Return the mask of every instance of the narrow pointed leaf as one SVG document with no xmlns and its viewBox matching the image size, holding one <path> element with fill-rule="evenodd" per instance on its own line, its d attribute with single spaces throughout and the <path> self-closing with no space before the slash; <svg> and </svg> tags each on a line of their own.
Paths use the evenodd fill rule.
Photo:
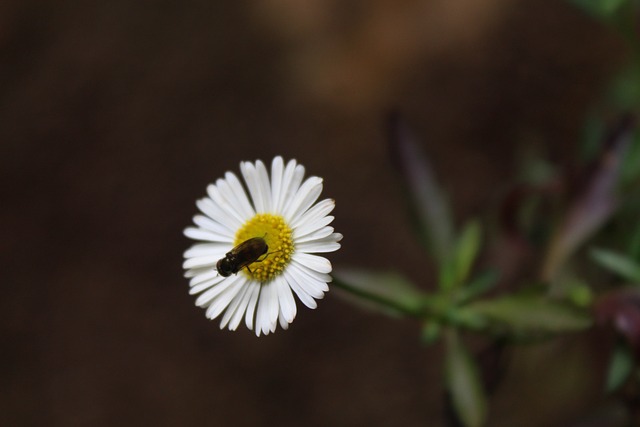
<svg viewBox="0 0 640 427">
<path fill-rule="evenodd" d="M 400 314 L 416 316 L 421 315 L 426 297 L 413 283 L 396 273 L 390 272 L 375 272 L 364 270 L 339 268 L 332 273 L 334 279 L 333 285 L 344 291 L 340 293 L 351 301 L 355 302 L 364 307 L 389 314 L 396 315 Z"/>
<path fill-rule="evenodd" d="M 403 183 L 409 197 L 411 209 L 417 220 L 419 231 L 428 249 L 433 255 L 441 267 L 450 258 L 453 244 L 453 227 L 452 220 L 444 194 L 434 177 L 434 173 L 416 137 L 403 119 L 396 114 L 391 117 L 390 124 L 390 145 L 392 158 L 403 179 Z"/>
<path fill-rule="evenodd" d="M 462 288 L 456 293 L 456 301 L 461 304 L 463 304 L 483 294 L 493 288 L 496 284 L 499 278 L 499 276 L 497 272 L 493 270 L 489 270 L 481 273 Z"/>
<path fill-rule="evenodd" d="M 476 302 L 464 307 L 470 311 L 515 332 L 536 332 L 559 333 L 583 330 L 591 326 L 592 320 L 587 314 L 570 306 L 543 297 L 533 296 L 509 296 L 496 299 Z"/>
<path fill-rule="evenodd" d="M 632 371 L 634 364 L 633 355 L 628 346 L 619 344 L 614 348 L 608 371 L 606 381 L 605 389 L 607 393 L 611 393 L 617 390 L 625 383 Z"/>
<path fill-rule="evenodd" d="M 466 427 L 479 427 L 484 425 L 487 415 L 487 404 L 486 397 L 481 382 L 480 376 L 476 364 L 462 343 L 456 331 L 450 330 L 447 334 L 447 345 L 446 376 L 447 388 L 450 394 L 455 412 Z"/>
<path fill-rule="evenodd" d="M 474 220 L 467 223 L 461 234 L 456 246 L 456 251 L 455 256 L 456 262 L 456 266 L 455 270 L 456 274 L 455 280 L 459 284 L 463 283 L 467 279 L 472 266 L 479 252 L 481 241 L 481 229 L 480 224 Z"/>
<path fill-rule="evenodd" d="M 613 251 L 602 249 L 593 249 L 590 253 L 592 258 L 603 267 L 615 273 L 631 283 L 640 285 L 640 263 L 638 263 L 624 255 Z"/>
<path fill-rule="evenodd" d="M 611 216 L 618 204 L 618 198 L 615 191 L 620 174 L 622 160 L 632 139 L 635 123 L 631 115 L 622 118 L 604 143 L 602 152 L 596 165 L 586 185 L 573 201 L 553 239 L 545 261 L 543 275 L 545 279 L 551 280 L 569 256 L 593 234 Z"/>
<path fill-rule="evenodd" d="M 475 219 L 467 223 L 461 232 L 455 244 L 453 255 L 441 266 L 439 276 L 439 284 L 442 289 L 449 290 L 459 287 L 467 278 L 472 265 L 476 258 L 480 247 L 481 239 L 481 229 L 479 224 Z"/>
</svg>

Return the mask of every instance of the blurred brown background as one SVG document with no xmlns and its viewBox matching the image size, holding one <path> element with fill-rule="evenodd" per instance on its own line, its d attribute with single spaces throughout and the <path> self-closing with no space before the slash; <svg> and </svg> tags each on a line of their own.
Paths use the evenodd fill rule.
<svg viewBox="0 0 640 427">
<path fill-rule="evenodd" d="M 235 333 L 219 330 L 195 305 L 181 270 L 182 253 L 190 243 L 182 235 L 207 184 L 245 160 L 270 159 L 277 154 L 303 162 L 309 173 L 325 177 L 324 196 L 337 199 L 335 227 L 345 235 L 342 249 L 330 257 L 334 264 L 401 270 L 428 290 L 433 274 L 411 233 L 388 157 L 383 129 L 385 113 L 396 106 L 404 112 L 424 140 L 440 178 L 450 192 L 458 218 L 489 206 L 514 169 L 514 152 L 522 141 L 533 144 L 557 162 L 569 162 L 585 113 L 624 54 L 619 39 L 564 2 L 529 0 L 397 1 L 393 0 L 357 1 L 323 0 L 55 2 L 11 0 L 0 3 L 0 183 L 3 199 L 0 220 L 2 260 L 0 425 L 29 425 L 405 426 L 442 425 L 441 349 L 418 344 L 419 324 L 360 311 L 330 293 L 314 312 L 301 307 L 291 330 L 260 338 L 244 328 Z M 570 373 L 547 363 L 557 350 L 547 348 L 538 363 L 515 365 L 511 379 L 495 396 L 490 425 L 561 425 L 598 398 L 590 379 L 576 380 L 588 367 L 570 377 L 576 391 L 563 402 L 549 393 L 544 379 Z"/>
</svg>

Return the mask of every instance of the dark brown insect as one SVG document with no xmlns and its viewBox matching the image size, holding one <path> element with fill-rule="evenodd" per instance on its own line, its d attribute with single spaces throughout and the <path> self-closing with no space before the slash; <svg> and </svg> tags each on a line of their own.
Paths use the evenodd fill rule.
<svg viewBox="0 0 640 427">
<path fill-rule="evenodd" d="M 236 246 L 217 262 L 216 269 L 221 276 L 226 277 L 236 273 L 242 269 L 257 261 L 262 255 L 266 254 L 268 250 L 268 246 L 263 238 L 259 237 L 254 237 L 243 242 Z"/>
</svg>

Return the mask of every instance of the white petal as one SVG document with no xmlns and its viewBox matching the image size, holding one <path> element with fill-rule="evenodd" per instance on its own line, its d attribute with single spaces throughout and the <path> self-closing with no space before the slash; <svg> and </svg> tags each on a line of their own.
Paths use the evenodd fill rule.
<svg viewBox="0 0 640 427">
<path fill-rule="evenodd" d="M 326 226 L 306 235 L 294 239 L 295 244 L 314 241 L 323 239 L 329 236 L 334 232 L 334 227 Z"/>
<path fill-rule="evenodd" d="M 280 325 L 282 329 L 287 330 L 289 326 L 289 322 L 285 319 L 283 314 L 281 310 L 279 313 L 278 320 Z"/>
<path fill-rule="evenodd" d="M 240 290 L 233 298 L 230 303 L 223 316 L 220 323 L 220 328 L 222 329 L 227 326 L 232 317 L 235 317 L 236 312 L 240 311 L 240 319 L 244 313 L 244 310 L 247 308 L 241 304 L 244 300 L 244 296 L 248 293 L 249 287 L 245 284 Z M 231 325 L 228 329 L 232 330 Z"/>
<path fill-rule="evenodd" d="M 228 171 L 225 175 L 230 186 L 238 201 L 238 203 L 242 204 L 244 210 L 251 216 L 255 215 L 255 211 L 252 206 L 246 191 L 244 189 L 240 180 L 236 174 Z"/>
<path fill-rule="evenodd" d="M 254 215 L 252 206 L 248 205 L 248 200 L 244 194 L 244 190 L 240 187 L 240 188 L 243 193 L 237 194 L 226 179 L 220 179 L 215 182 L 220 196 L 224 201 L 234 212 L 234 217 L 246 219 L 250 218 Z M 246 201 L 246 205 L 241 202 L 242 198 Z M 229 176 L 233 174 L 228 172 Z"/>
<path fill-rule="evenodd" d="M 222 253 L 224 255 L 229 249 L 229 243 L 199 243 L 193 245 L 187 250 L 185 251 L 183 257 L 188 258 L 206 255 L 218 255 Z"/>
<path fill-rule="evenodd" d="M 220 224 L 226 231 L 229 235 L 233 235 L 235 229 L 240 225 L 236 219 L 222 210 L 212 199 L 207 197 L 208 198 L 199 199 L 196 204 L 200 211 Z M 218 230 L 219 233 L 223 234 L 224 230 Z"/>
<path fill-rule="evenodd" d="M 297 311 L 295 301 L 291 290 L 288 284 L 281 275 L 274 280 L 277 286 L 279 305 L 280 311 L 285 320 L 289 323 L 293 321 L 296 315 Z"/>
<path fill-rule="evenodd" d="M 262 161 L 258 160 L 256 163 L 256 171 L 258 179 L 259 186 L 263 201 L 263 208 L 262 212 L 272 212 L 273 207 L 272 200 L 270 180 L 268 174 L 266 167 Z"/>
<path fill-rule="evenodd" d="M 277 322 L 277 318 L 279 310 L 279 305 L 278 301 L 277 290 L 275 282 L 270 282 L 262 286 L 266 288 L 266 293 L 264 294 L 266 298 L 266 322 L 263 322 L 262 331 L 265 335 L 273 331 Z"/>
<path fill-rule="evenodd" d="M 324 293 L 328 291 L 329 289 L 327 282 L 316 276 L 314 273 L 299 267 L 292 264 L 290 267 L 292 271 L 290 272 L 295 276 L 298 283 L 307 293 L 316 299 L 320 299 L 324 297 Z"/>
<path fill-rule="evenodd" d="M 278 314 L 280 309 L 279 304 L 278 294 L 278 290 L 276 282 L 271 282 L 270 285 L 270 302 L 268 307 L 269 317 L 269 329 L 272 333 L 277 323 Z"/>
<path fill-rule="evenodd" d="M 197 276 L 208 272 L 211 271 L 211 267 L 207 266 L 209 267 L 192 268 L 185 271 L 184 276 L 186 278 L 192 278 Z"/>
<path fill-rule="evenodd" d="M 261 285 L 260 292 L 256 308 L 255 323 L 255 327 L 254 327 L 256 335 L 258 336 L 262 333 L 263 327 L 263 323 L 267 321 L 266 318 L 267 318 L 266 313 L 267 313 L 266 306 L 266 295 L 267 285 Z"/>
<path fill-rule="evenodd" d="M 317 306 L 315 299 L 299 284 L 297 279 L 297 275 L 293 273 L 291 269 L 287 268 L 283 273 L 289 285 L 304 305 L 311 309 L 315 309 Z"/>
<path fill-rule="evenodd" d="M 189 227 L 183 231 L 185 236 L 195 240 L 215 242 L 230 243 L 231 241 L 225 236 L 206 230 L 199 228 L 193 227 Z"/>
<path fill-rule="evenodd" d="M 294 199 L 300 188 L 300 186 L 304 177 L 305 169 L 302 165 L 297 164 L 293 169 L 291 177 L 288 181 L 283 187 L 284 191 L 284 195 L 279 212 L 285 212 Z M 286 178 L 286 170 L 285 172 L 285 180 Z"/>
<path fill-rule="evenodd" d="M 217 285 L 225 279 L 223 276 L 217 276 L 209 279 L 203 280 L 200 282 L 191 286 L 189 290 L 189 294 L 194 295 L 198 294 L 204 291 Z"/>
<path fill-rule="evenodd" d="M 194 223 L 199 227 L 212 233 L 212 235 L 218 235 L 218 241 L 225 242 L 233 242 L 233 235 L 226 230 L 221 224 L 203 215 L 197 215 L 193 217 Z"/>
<path fill-rule="evenodd" d="M 332 199 L 324 199 L 313 206 L 295 220 L 291 222 L 291 227 L 296 228 L 302 226 L 307 223 L 311 223 L 324 217 L 330 213 L 335 207 L 335 201 Z"/>
<path fill-rule="evenodd" d="M 236 280 L 213 300 L 211 302 L 206 311 L 207 318 L 214 319 L 218 317 L 223 311 L 227 309 L 231 301 L 246 283 L 246 278 L 243 276 L 235 276 Z"/>
<path fill-rule="evenodd" d="M 235 223 L 239 224 L 236 228 L 240 225 L 244 223 L 247 218 L 241 213 L 233 203 L 225 199 L 217 185 L 208 185 L 207 190 L 209 195 L 216 205 L 217 204 Z M 223 180 L 218 180 L 219 183 Z"/>
<path fill-rule="evenodd" d="M 207 256 L 203 256 L 190 258 L 186 259 L 183 263 L 183 268 L 186 269 L 204 267 L 209 267 L 213 268 L 216 264 L 219 259 L 219 257 L 209 255 Z"/>
<path fill-rule="evenodd" d="M 282 184 L 284 169 L 284 165 L 283 160 L 281 156 L 277 156 L 272 160 L 271 171 L 271 185 L 272 207 L 272 212 L 278 212 L 280 201 L 282 188 Z"/>
<path fill-rule="evenodd" d="M 270 318 L 272 310 L 272 306 L 277 304 L 277 295 L 274 295 L 275 286 L 274 286 L 273 282 L 262 284 L 257 307 L 255 331 L 258 337 L 260 333 L 268 334 L 270 330 L 270 325 L 271 321 Z M 277 306 L 276 307 L 276 315 L 277 313 Z"/>
<path fill-rule="evenodd" d="M 254 321 L 254 317 L 256 306 L 261 289 L 261 286 L 252 283 L 251 289 L 251 293 L 246 312 L 245 317 L 245 323 L 248 329 L 251 330 L 253 329 Z"/>
<path fill-rule="evenodd" d="M 192 288 L 206 281 L 216 279 L 218 282 L 225 278 L 219 274 L 214 268 L 208 268 L 205 272 L 198 275 L 190 279 L 189 285 L 191 289 Z"/>
<path fill-rule="evenodd" d="M 324 253 L 333 252 L 337 250 L 341 247 L 341 244 L 333 240 L 326 240 L 317 240 L 309 242 L 300 243 L 296 243 L 296 250 L 305 253 Z"/>
<path fill-rule="evenodd" d="M 236 281 L 235 277 L 228 277 L 230 278 L 225 278 L 217 285 L 212 287 L 198 296 L 196 300 L 195 305 L 201 307 L 205 307 L 209 305 L 218 295 L 224 291 Z"/>
<path fill-rule="evenodd" d="M 259 179 L 255 167 L 252 163 L 248 162 L 241 162 L 240 167 L 242 174 L 250 194 L 252 203 L 255 211 L 258 212 L 264 212 L 264 202 L 260 188 Z"/>
<path fill-rule="evenodd" d="M 271 185 L 273 201 L 273 212 L 281 212 L 284 204 L 289 196 L 288 192 L 292 182 L 296 167 L 296 160 L 289 160 L 283 171 L 280 174 L 282 175 L 278 183 L 279 170 L 280 166 L 276 165 L 276 159 L 274 159 L 274 163 L 271 167 Z"/>
<path fill-rule="evenodd" d="M 305 276 L 309 276 L 314 278 L 317 280 L 326 284 L 331 282 L 332 278 L 330 274 L 318 272 L 296 261 L 292 261 L 291 266 L 297 269 L 301 269 Z"/>
<path fill-rule="evenodd" d="M 215 269 L 207 269 L 207 271 L 203 273 L 191 278 L 189 282 L 189 286 L 192 287 L 207 280 L 214 279 L 212 278 L 220 277 Z"/>
<path fill-rule="evenodd" d="M 293 255 L 292 260 L 298 262 L 303 265 L 315 271 L 322 273 L 330 273 L 332 269 L 331 263 L 326 258 L 315 255 L 304 253 L 299 252 L 295 252 Z"/>
<path fill-rule="evenodd" d="M 288 222 L 293 222 L 309 208 L 317 199 L 320 195 L 323 187 L 321 178 L 317 177 L 310 177 L 304 182 L 283 212 L 284 217 Z"/>
<path fill-rule="evenodd" d="M 302 237 L 312 233 L 325 227 L 333 221 L 334 217 L 332 216 L 326 216 L 315 220 L 302 223 L 299 227 L 293 229 L 293 233 L 294 239 L 299 239 Z"/>
<path fill-rule="evenodd" d="M 236 330 L 245 314 L 247 309 L 255 287 L 251 282 L 248 282 L 246 286 L 241 300 L 232 317 L 229 322 L 229 330 Z"/>
</svg>

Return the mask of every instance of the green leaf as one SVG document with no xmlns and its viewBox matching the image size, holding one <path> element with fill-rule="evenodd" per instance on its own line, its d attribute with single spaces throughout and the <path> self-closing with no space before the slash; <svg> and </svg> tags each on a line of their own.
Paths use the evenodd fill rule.
<svg viewBox="0 0 640 427">
<path fill-rule="evenodd" d="M 569 299 L 575 306 L 587 308 L 593 303 L 594 296 L 592 291 L 590 287 L 586 284 L 580 283 L 574 283 L 568 290 L 567 295 Z"/>
<path fill-rule="evenodd" d="M 390 136 L 389 141 L 393 161 L 401 175 L 403 184 L 408 195 L 412 213 L 417 220 L 418 230 L 425 246 L 435 258 L 441 268 L 450 259 L 454 238 L 453 223 L 446 198 L 436 179 L 427 157 L 422 149 L 420 142 L 409 126 L 397 113 L 390 117 Z"/>
<path fill-rule="evenodd" d="M 487 416 L 487 403 L 476 364 L 464 346 L 455 330 L 450 330 L 447 334 L 447 345 L 446 376 L 447 388 L 451 396 L 454 409 L 466 427 L 480 427 L 485 423 Z"/>
<path fill-rule="evenodd" d="M 585 313 L 567 305 L 538 296 L 507 296 L 496 299 L 475 302 L 463 307 L 477 315 L 483 316 L 513 331 L 524 332 L 546 332 L 557 333 L 584 330 L 592 325 L 592 319 Z"/>
<path fill-rule="evenodd" d="M 608 394 L 614 392 L 618 389 L 625 383 L 632 371 L 634 366 L 634 361 L 633 356 L 628 346 L 624 345 L 620 343 L 614 348 L 611 360 L 608 369 L 605 389 Z"/>
<path fill-rule="evenodd" d="M 574 196 L 563 219 L 553 237 L 543 265 L 543 279 L 552 282 L 568 258 L 608 220 L 618 207 L 619 199 L 616 189 L 619 181 L 621 165 L 631 141 L 634 125 L 633 117 L 628 114 L 620 118 L 610 131 L 602 145 L 602 149 L 597 164 L 586 179 L 586 184 L 582 190 Z"/>
<path fill-rule="evenodd" d="M 463 304 L 481 295 L 494 287 L 498 280 L 499 276 L 497 272 L 493 270 L 488 270 L 481 273 L 472 280 L 457 292 L 456 297 L 456 301 L 461 304 Z"/>
<path fill-rule="evenodd" d="M 604 249 L 593 249 L 590 253 L 591 257 L 599 264 L 603 267 L 613 272 L 632 283 L 636 284 L 640 284 L 640 264 L 625 255 L 612 251 Z"/>
<path fill-rule="evenodd" d="M 428 321 L 430 322 L 425 323 L 422 329 L 421 337 L 423 342 L 427 344 L 432 344 L 436 342 L 440 338 L 442 327 L 438 322 L 432 321 Z"/>
<path fill-rule="evenodd" d="M 447 260 L 444 264 L 440 266 L 438 283 L 441 290 L 449 291 L 454 288 L 456 283 L 456 269 L 455 258 Z"/>
<path fill-rule="evenodd" d="M 621 111 L 633 111 L 640 107 L 640 77 L 640 62 L 636 61 L 631 62 L 620 71 L 614 78 L 608 91 L 608 102 Z M 635 41 L 637 44 L 637 35 Z"/>
<path fill-rule="evenodd" d="M 454 254 L 450 261 L 443 266 L 440 276 L 440 284 L 443 289 L 449 289 L 454 288 L 462 284 L 468 277 L 472 266 L 478 254 L 480 248 L 482 236 L 480 223 L 476 220 L 471 220 L 466 224 L 457 240 L 454 250 Z"/>
<path fill-rule="evenodd" d="M 571 0 L 571 2 L 588 13 L 596 17 L 603 19 L 609 18 L 616 13 L 627 0 Z"/>
<path fill-rule="evenodd" d="M 630 237 L 628 244 L 627 251 L 632 259 L 635 261 L 640 261 L 640 222 L 638 222 L 635 228 Z"/>
<path fill-rule="evenodd" d="M 341 295 L 350 296 L 349 300 L 367 308 L 396 316 L 400 314 L 415 316 L 419 316 L 423 313 L 424 305 L 427 296 L 412 283 L 395 272 L 375 272 L 364 270 L 339 268 L 332 273 L 334 279 L 333 285 L 344 291 Z"/>
</svg>

